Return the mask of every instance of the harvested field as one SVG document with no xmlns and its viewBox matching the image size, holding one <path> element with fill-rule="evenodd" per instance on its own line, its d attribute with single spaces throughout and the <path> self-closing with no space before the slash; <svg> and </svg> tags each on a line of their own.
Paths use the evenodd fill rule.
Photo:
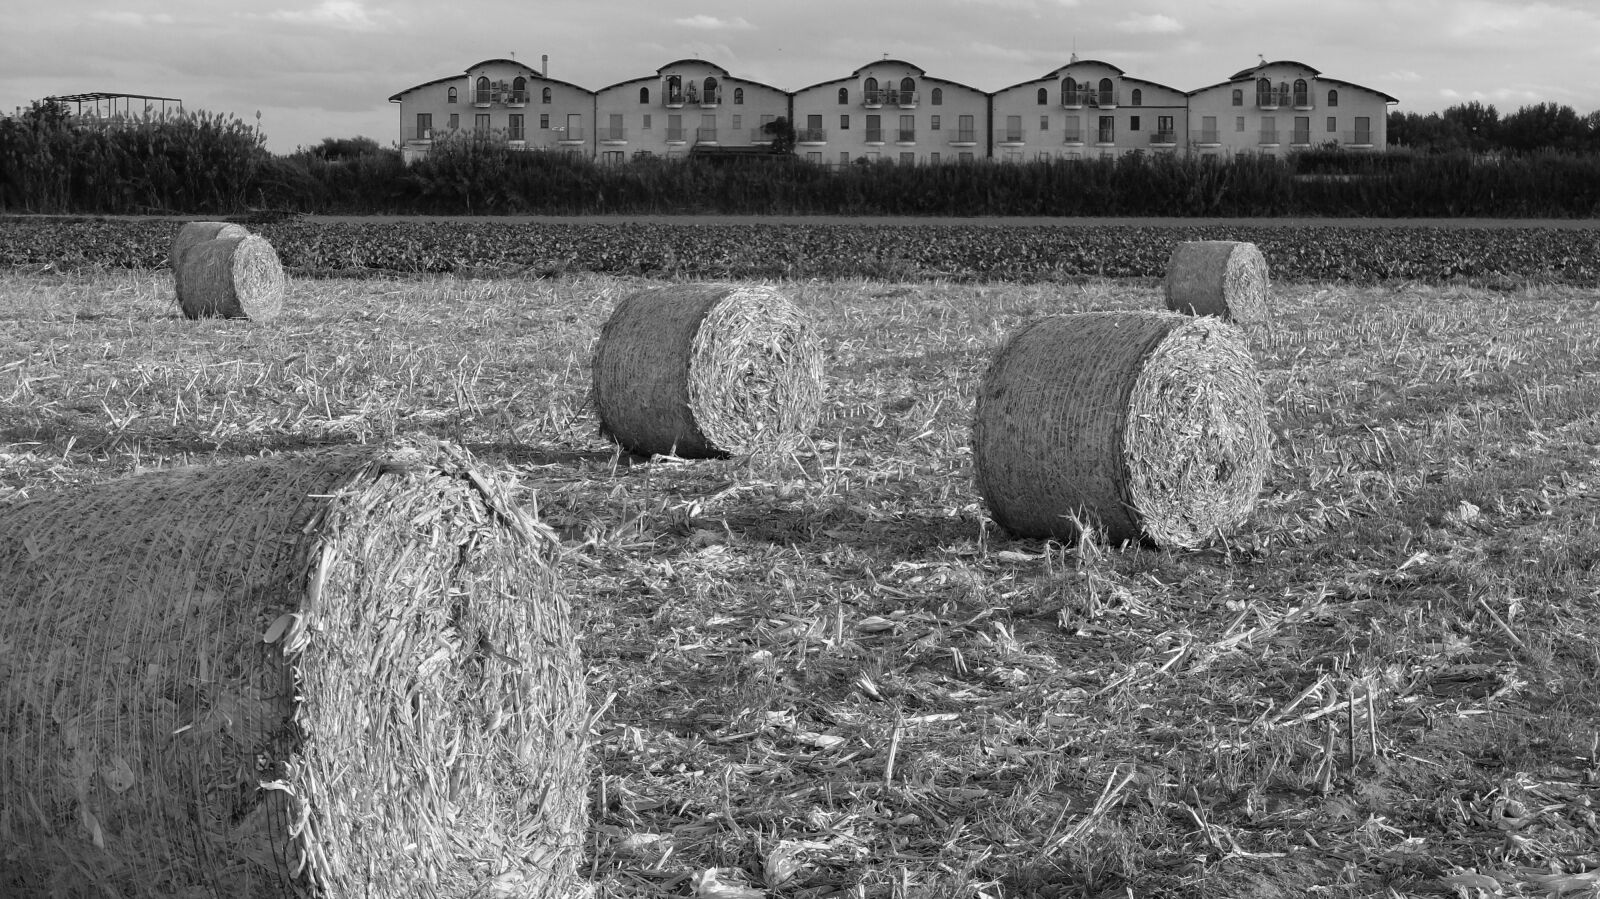
<svg viewBox="0 0 1600 899">
<path fill-rule="evenodd" d="M 1600 293 L 1580 287 L 1352 286 L 1274 278 L 1272 324 L 1248 335 L 1264 382 L 1274 459 L 1254 516 L 1227 539 L 1186 553 L 1008 538 L 988 521 L 974 486 L 969 445 L 974 393 L 1001 337 L 1040 315 L 1161 307 L 1161 286 L 1144 280 L 1022 284 L 805 280 L 778 283 L 813 322 L 825 349 L 828 387 L 816 436 L 787 458 L 654 463 L 616 453 L 586 408 L 590 347 L 619 297 L 662 282 L 637 277 L 324 279 L 270 324 L 181 318 L 165 271 L 88 270 L 0 274 L 0 502 L 133 471 L 425 431 L 456 442 L 519 480 L 518 497 L 562 537 L 560 572 L 580 632 L 594 709 L 592 823 L 580 872 L 602 897 L 691 895 L 713 881 L 773 896 L 1450 896 L 1592 891 L 1600 823 Z"/>
</svg>

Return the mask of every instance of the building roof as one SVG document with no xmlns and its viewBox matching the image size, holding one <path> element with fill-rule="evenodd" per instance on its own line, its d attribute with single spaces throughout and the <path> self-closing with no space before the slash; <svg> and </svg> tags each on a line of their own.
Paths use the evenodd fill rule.
<svg viewBox="0 0 1600 899">
<path fill-rule="evenodd" d="M 1230 77 L 1229 81 L 1236 81 L 1256 77 L 1255 73 L 1262 67 L 1283 65 L 1296 66 L 1307 70 L 1314 76 L 1321 75 L 1320 71 L 1306 64 L 1292 60 L 1278 60 L 1269 62 L 1264 59 L 1256 65 L 1239 72 Z"/>
</svg>

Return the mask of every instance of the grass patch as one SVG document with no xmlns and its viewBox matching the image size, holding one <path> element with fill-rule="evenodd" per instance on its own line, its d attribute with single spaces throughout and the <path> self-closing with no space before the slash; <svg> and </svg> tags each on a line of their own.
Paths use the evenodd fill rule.
<svg viewBox="0 0 1600 899">
<path fill-rule="evenodd" d="M 1600 298 L 1591 290 L 1533 285 L 1508 292 L 1459 287 L 1275 285 L 1271 326 L 1251 332 L 1274 431 L 1273 465 L 1255 517 L 1228 541 L 1190 554 L 1010 539 L 990 526 L 972 484 L 969 444 L 974 389 L 1003 335 L 1051 312 L 1161 308 L 1160 286 L 1111 281 L 1032 285 L 802 281 L 781 286 L 814 321 L 826 352 L 827 395 L 814 439 L 784 457 L 680 463 L 631 459 L 600 440 L 586 401 L 590 347 L 618 298 L 657 281 L 589 275 L 540 281 L 446 277 L 296 282 L 273 323 L 183 320 L 165 272 L 0 273 L 0 500 L 148 468 L 420 431 L 455 440 L 520 477 L 521 494 L 564 539 L 562 573 L 580 621 L 595 704 L 610 703 L 594 734 L 593 827 L 585 872 L 602 896 L 685 895 L 713 876 L 787 896 L 1359 896 L 1586 888 L 1574 874 L 1599 868 L 1600 736 Z"/>
</svg>

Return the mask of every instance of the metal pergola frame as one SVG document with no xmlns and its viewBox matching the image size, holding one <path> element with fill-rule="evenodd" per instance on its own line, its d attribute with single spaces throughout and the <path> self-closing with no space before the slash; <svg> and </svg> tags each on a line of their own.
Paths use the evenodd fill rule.
<svg viewBox="0 0 1600 899">
<path fill-rule="evenodd" d="M 75 105 L 75 115 L 82 117 L 84 103 L 94 103 L 92 111 L 95 116 L 107 118 L 118 115 L 132 116 L 131 100 L 145 100 L 143 112 L 152 112 L 152 101 L 160 101 L 160 114 L 164 116 L 167 112 L 167 103 L 175 103 L 181 113 L 182 103 L 181 98 L 110 92 L 89 92 L 45 97 L 46 102 L 70 103 Z M 122 108 L 118 110 L 117 105 L 118 100 L 122 100 Z"/>
</svg>

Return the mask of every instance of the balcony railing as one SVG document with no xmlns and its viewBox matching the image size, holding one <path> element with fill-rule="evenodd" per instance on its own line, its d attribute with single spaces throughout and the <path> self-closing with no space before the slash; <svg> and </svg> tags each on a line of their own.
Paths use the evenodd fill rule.
<svg viewBox="0 0 1600 899">
<path fill-rule="evenodd" d="M 796 131 L 796 137 L 797 143 L 806 144 L 821 144 L 827 142 L 827 134 L 826 129 L 818 128 L 803 128 Z"/>
<path fill-rule="evenodd" d="M 879 89 L 875 90 L 864 90 L 862 96 L 862 105 L 867 108 L 880 108 L 884 102 L 886 91 Z"/>
<path fill-rule="evenodd" d="M 624 142 L 628 139 L 627 134 L 627 129 L 624 127 L 617 127 L 603 126 L 597 129 L 597 137 L 600 141 L 617 142 Z"/>
<path fill-rule="evenodd" d="M 474 105 L 477 107 L 487 107 L 491 105 L 496 96 L 497 92 L 492 89 L 478 89 L 474 91 Z"/>
<path fill-rule="evenodd" d="M 1260 131 L 1258 143 L 1261 145 L 1278 145 L 1280 141 L 1279 131 L 1264 129 Z"/>
<path fill-rule="evenodd" d="M 1303 110 L 1314 109 L 1314 100 L 1309 92 L 1293 92 L 1293 104 L 1296 109 Z"/>
<path fill-rule="evenodd" d="M 1286 104 L 1289 98 L 1287 92 L 1277 89 L 1270 89 L 1264 90 L 1258 89 L 1256 93 L 1256 106 L 1263 109 L 1275 109 Z"/>
<path fill-rule="evenodd" d="M 697 102 L 703 107 L 714 107 L 719 105 L 722 101 L 722 89 L 719 87 L 714 89 L 701 92 L 697 101 L 695 93 L 692 89 L 687 92 L 688 102 L 693 103 Z"/>
<path fill-rule="evenodd" d="M 919 104 L 919 94 L 915 91 L 908 91 L 899 90 L 888 92 L 888 102 L 892 105 L 896 105 L 902 108 L 916 108 Z"/>
<path fill-rule="evenodd" d="M 403 139 L 407 142 L 427 142 L 433 139 L 435 129 L 429 127 L 420 129 L 416 128 L 407 128 Z"/>
<path fill-rule="evenodd" d="M 1106 108 L 1113 108 L 1120 104 L 1120 92 L 1115 89 L 1102 91 L 1097 89 L 1086 88 L 1072 91 L 1063 91 L 1062 98 L 1062 107 L 1075 109 L 1086 106 Z"/>
<path fill-rule="evenodd" d="M 1220 144 L 1220 135 L 1218 130 L 1210 129 L 1204 129 L 1191 132 L 1190 137 L 1191 142 L 1200 145 L 1213 145 Z"/>
<path fill-rule="evenodd" d="M 511 128 L 507 130 L 507 139 L 510 141 L 526 141 L 526 134 L 524 128 Z"/>
<path fill-rule="evenodd" d="M 1063 132 L 1063 144 L 1082 144 L 1084 141 L 1084 132 L 1080 129 L 1068 129 Z"/>
<path fill-rule="evenodd" d="M 865 142 L 870 143 L 884 143 L 883 129 L 879 128 L 867 128 L 865 131 Z"/>
<path fill-rule="evenodd" d="M 1019 144 L 1024 142 L 1024 136 L 1021 129 L 1013 130 L 1007 129 L 998 136 L 1001 143 L 1010 143 Z"/>
<path fill-rule="evenodd" d="M 696 143 L 718 143 L 718 129 L 713 127 L 700 127 L 696 129 Z"/>
<path fill-rule="evenodd" d="M 669 108 L 679 108 L 683 106 L 685 102 L 685 96 L 682 90 L 674 91 L 663 89 L 662 93 L 663 101 L 663 105 Z"/>
<path fill-rule="evenodd" d="M 958 129 L 950 142 L 954 145 L 975 145 L 977 141 L 977 135 L 974 129 Z"/>
<path fill-rule="evenodd" d="M 528 92 L 525 90 L 513 90 L 504 92 L 503 99 L 506 104 L 513 107 L 524 107 L 528 102 Z"/>
<path fill-rule="evenodd" d="M 1115 135 L 1114 131 L 1108 130 L 1102 130 L 1097 133 L 1097 144 L 1108 145 L 1115 143 Z"/>
<path fill-rule="evenodd" d="M 685 130 L 682 126 L 674 128 L 675 127 L 668 127 L 666 139 L 669 143 L 682 143 L 686 141 Z"/>
<path fill-rule="evenodd" d="M 1346 145 L 1357 146 L 1372 146 L 1373 142 L 1373 134 L 1371 130 L 1359 131 L 1348 131 L 1342 133 L 1343 141 Z"/>
<path fill-rule="evenodd" d="M 1176 145 L 1176 131 L 1157 131 L 1151 133 L 1149 141 L 1151 145 Z"/>
<path fill-rule="evenodd" d="M 897 130 L 897 141 L 900 143 L 914 143 L 916 140 L 916 129 L 906 129 L 902 128 Z"/>
<path fill-rule="evenodd" d="M 586 130 L 581 126 L 568 126 L 564 131 L 558 132 L 559 135 L 558 140 L 563 143 L 580 143 L 586 141 Z"/>
<path fill-rule="evenodd" d="M 1119 96 L 1119 92 L 1114 90 L 1100 90 L 1095 92 L 1095 96 L 1092 102 L 1100 108 L 1113 108 L 1119 105 L 1120 101 Z"/>
<path fill-rule="evenodd" d="M 1311 141 L 1309 129 L 1305 130 L 1294 129 L 1291 133 L 1291 145 L 1300 146 L 1308 146 Z"/>
</svg>

